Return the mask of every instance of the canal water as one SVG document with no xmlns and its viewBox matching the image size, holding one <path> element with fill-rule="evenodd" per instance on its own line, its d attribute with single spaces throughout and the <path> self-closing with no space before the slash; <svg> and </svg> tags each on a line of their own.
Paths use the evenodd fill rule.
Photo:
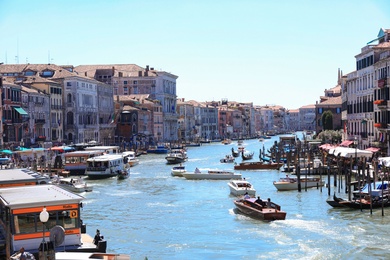
<svg viewBox="0 0 390 260">
<path fill-rule="evenodd" d="M 249 259 L 388 259 L 390 251 L 389 221 L 390 210 L 386 208 L 384 218 L 380 209 L 374 210 L 371 216 L 369 210 L 356 210 L 332 208 L 326 203 L 328 192 L 325 186 L 322 191 L 315 188 L 300 192 L 294 191 L 278 192 L 272 183 L 286 174 L 280 171 L 241 171 L 242 175 L 252 183 L 262 198 L 269 198 L 280 205 L 287 214 L 286 221 L 265 222 L 252 219 L 236 212 L 233 202 L 234 197 L 230 195 L 226 180 L 187 180 L 181 177 L 174 177 L 169 173 L 173 165 L 167 165 L 163 155 L 149 154 L 140 156 L 140 164 L 132 168 L 131 178 L 119 181 L 115 178 L 100 180 L 85 180 L 94 187 L 93 192 L 81 194 L 85 197 L 83 204 L 82 217 L 87 226 L 87 233 L 93 236 L 96 229 L 100 229 L 101 233 L 108 242 L 107 252 L 129 254 L 132 260 L 146 259 Z M 189 160 L 184 164 L 188 170 L 201 169 L 226 169 L 233 170 L 233 164 L 222 164 L 219 160 L 231 152 L 232 147 L 237 148 L 237 141 L 229 145 L 219 143 L 205 144 L 200 147 L 188 147 Z M 266 151 L 279 137 L 273 137 L 262 142 L 255 139 L 243 141 L 247 150 L 255 151 L 253 161 L 259 160 L 259 152 L 264 143 Z M 332 190 L 333 195 L 333 180 L 331 180 Z M 346 197 L 343 193 L 338 195 Z M 238 163 L 242 158 L 237 158 Z"/>
</svg>

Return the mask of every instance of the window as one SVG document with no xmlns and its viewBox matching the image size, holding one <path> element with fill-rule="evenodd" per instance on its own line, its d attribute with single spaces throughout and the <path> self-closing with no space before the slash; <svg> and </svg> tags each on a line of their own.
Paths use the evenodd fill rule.
<svg viewBox="0 0 390 260">
<path fill-rule="evenodd" d="M 41 74 L 42 77 L 51 77 L 55 74 L 54 73 L 53 71 L 45 70 L 47 71 L 43 71 Z"/>
<path fill-rule="evenodd" d="M 318 108 L 318 113 L 321 114 L 323 113 L 323 108 Z"/>
<path fill-rule="evenodd" d="M 128 84 L 128 81 L 124 81 L 123 84 L 126 85 Z"/>
<path fill-rule="evenodd" d="M 336 113 L 339 114 L 341 113 L 341 108 L 336 108 Z"/>
</svg>

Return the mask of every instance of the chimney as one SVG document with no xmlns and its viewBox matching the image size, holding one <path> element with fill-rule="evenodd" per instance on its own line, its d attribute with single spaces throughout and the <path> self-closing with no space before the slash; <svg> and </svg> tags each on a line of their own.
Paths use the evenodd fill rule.
<svg viewBox="0 0 390 260">
<path fill-rule="evenodd" d="M 149 71 L 149 65 L 146 65 L 146 71 Z"/>
</svg>

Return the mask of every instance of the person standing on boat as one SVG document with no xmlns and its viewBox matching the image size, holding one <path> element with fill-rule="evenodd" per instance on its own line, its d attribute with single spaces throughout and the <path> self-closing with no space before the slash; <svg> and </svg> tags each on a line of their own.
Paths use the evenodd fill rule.
<svg viewBox="0 0 390 260">
<path fill-rule="evenodd" d="M 96 232 L 93 242 L 97 247 L 100 240 L 101 241 L 102 240 L 102 236 L 101 238 L 99 229 L 97 229 Z"/>
<path fill-rule="evenodd" d="M 270 208 L 271 208 L 271 201 L 269 197 L 267 200 L 267 207 Z"/>
<path fill-rule="evenodd" d="M 247 191 L 244 196 L 244 199 L 250 199 L 250 197 Z"/>
</svg>

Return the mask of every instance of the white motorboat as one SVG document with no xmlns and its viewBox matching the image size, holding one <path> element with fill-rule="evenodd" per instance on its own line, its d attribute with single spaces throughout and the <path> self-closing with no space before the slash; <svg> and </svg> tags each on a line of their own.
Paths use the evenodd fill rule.
<svg viewBox="0 0 390 260">
<path fill-rule="evenodd" d="M 139 160 L 140 159 L 136 158 L 136 153 L 133 151 L 126 151 L 122 153 L 122 155 L 125 159 L 125 163 L 128 163 L 130 167 L 132 167 L 139 164 Z"/>
<path fill-rule="evenodd" d="M 105 178 L 114 177 L 120 173 L 125 170 L 130 172 L 130 167 L 124 163 L 124 157 L 120 154 L 108 154 L 100 156 L 94 157 L 87 160 L 87 164 L 86 175 L 91 179 L 101 179 Z"/>
<path fill-rule="evenodd" d="M 166 159 L 168 164 L 176 164 L 184 162 L 188 160 L 187 152 L 183 149 L 172 149 L 170 151 L 165 158 Z"/>
<path fill-rule="evenodd" d="M 185 166 L 179 165 L 181 166 L 174 166 L 171 170 L 171 174 L 172 176 L 183 177 L 183 173 L 187 172 L 186 171 Z"/>
<path fill-rule="evenodd" d="M 244 179 L 242 180 L 231 180 L 228 184 L 230 191 L 231 194 L 234 195 L 238 196 L 245 195 L 247 192 L 249 196 L 255 196 L 256 192 L 256 191 L 251 183 L 250 183 Z"/>
<path fill-rule="evenodd" d="M 280 191 L 291 190 L 298 190 L 298 181 L 297 177 L 290 177 L 286 176 L 285 178 L 280 178 L 279 181 L 274 181 L 273 183 L 276 188 Z M 305 187 L 310 188 L 315 187 L 324 186 L 325 182 L 318 177 L 304 177 L 300 179 L 301 183 L 301 188 L 304 189 Z"/>
<path fill-rule="evenodd" d="M 206 172 L 201 172 L 197 167 L 195 171 L 196 172 L 186 172 L 181 174 L 187 179 L 198 180 L 203 180 L 207 179 L 212 180 L 224 180 L 237 179 L 241 179 L 242 175 L 241 174 L 237 174 L 231 171 L 223 170 L 209 170 Z"/>
<path fill-rule="evenodd" d="M 52 183 L 55 184 L 62 188 L 75 193 L 87 192 L 91 192 L 93 189 L 93 187 L 88 185 L 87 184 L 81 177 L 75 178 L 60 178 Z"/>
</svg>

